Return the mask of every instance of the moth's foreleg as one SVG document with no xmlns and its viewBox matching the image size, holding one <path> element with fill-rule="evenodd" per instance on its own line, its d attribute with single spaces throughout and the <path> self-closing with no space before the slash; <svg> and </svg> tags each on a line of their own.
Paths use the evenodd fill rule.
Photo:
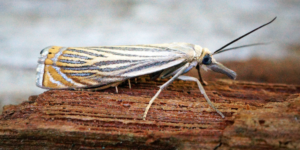
<svg viewBox="0 0 300 150">
<path fill-rule="evenodd" d="M 202 85 L 206 86 L 207 84 L 208 86 L 207 82 L 205 82 L 202 78 L 200 71 L 200 66 L 199 63 L 196 67 L 198 73 L 199 79 Z"/>
<path fill-rule="evenodd" d="M 158 96 L 162 90 L 172 83 L 176 78 L 184 72 L 184 70 L 188 68 L 190 64 L 191 63 L 188 63 L 186 64 L 169 80 L 161 86 L 160 87 L 160 88 L 153 98 L 150 101 L 146 108 L 143 116 L 143 120 L 145 120 L 148 111 L 154 101 Z"/>
<path fill-rule="evenodd" d="M 198 85 L 198 87 L 200 91 L 204 96 L 207 102 L 216 112 L 222 116 L 222 118 L 225 118 L 225 116 L 216 108 L 214 106 L 206 94 L 206 93 L 203 87 L 197 78 L 186 76 L 182 75 L 178 77 L 178 79 L 186 81 L 193 81 L 197 83 Z"/>
</svg>

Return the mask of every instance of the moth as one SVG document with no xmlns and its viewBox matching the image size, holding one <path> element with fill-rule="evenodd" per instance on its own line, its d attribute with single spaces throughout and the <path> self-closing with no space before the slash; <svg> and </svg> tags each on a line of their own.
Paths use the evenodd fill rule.
<svg viewBox="0 0 300 150">
<path fill-rule="evenodd" d="M 196 82 L 200 91 L 204 96 L 209 105 L 223 118 L 225 117 L 213 104 L 207 96 L 203 87 L 204 82 L 201 77 L 199 66 L 204 66 L 212 71 L 224 74 L 232 79 L 236 79 L 236 73 L 215 60 L 213 55 L 241 47 L 225 49 L 226 47 L 235 42 L 257 30 L 273 22 L 276 17 L 269 22 L 260 26 L 232 41 L 212 53 L 206 48 L 202 48 L 201 46 L 187 43 L 172 43 L 162 44 L 140 45 L 118 46 L 81 47 L 69 47 L 51 46 L 44 49 L 40 52 L 40 56 L 38 60 L 36 79 L 36 86 L 47 89 L 89 89 L 94 88 L 99 89 L 103 89 L 111 87 L 115 87 L 126 80 L 140 76 L 150 74 L 158 78 L 164 78 L 171 77 L 167 82 L 160 86 L 160 88 L 150 101 L 145 110 L 143 117 L 144 121 L 150 107 L 161 91 L 169 85 L 176 79 Z M 183 75 L 194 67 L 198 70 L 200 81 L 197 78 Z M 255 44 L 241 46 L 244 47 L 256 45 Z"/>
</svg>

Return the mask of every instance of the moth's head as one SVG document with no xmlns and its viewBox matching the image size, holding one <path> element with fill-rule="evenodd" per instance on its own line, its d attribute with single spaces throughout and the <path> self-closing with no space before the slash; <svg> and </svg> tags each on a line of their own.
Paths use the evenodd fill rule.
<svg viewBox="0 0 300 150">
<path fill-rule="evenodd" d="M 225 52 L 226 51 L 240 48 L 245 47 L 257 45 L 263 45 L 260 43 L 252 44 L 248 45 L 240 46 L 232 48 L 225 49 L 226 47 L 250 34 L 263 27 L 273 22 L 276 18 L 275 16 L 275 18 L 268 22 L 256 28 L 245 34 L 230 42 L 220 48 L 214 52 L 212 53 L 206 48 L 204 48 L 202 49 L 200 57 L 197 57 L 197 59 L 200 65 L 213 71 L 224 74 L 231 78 L 231 79 L 235 79 L 236 77 L 236 73 L 233 71 L 229 69 L 220 63 L 217 62 L 213 57 L 213 55 Z"/>
<path fill-rule="evenodd" d="M 213 57 L 213 55 L 207 48 L 203 48 L 203 51 L 199 59 L 198 58 L 199 65 L 200 65 L 205 69 L 207 68 L 215 72 L 221 73 L 227 75 L 229 78 L 234 79 L 236 78 L 236 73 L 232 70 L 231 70 L 215 60 Z"/>
</svg>

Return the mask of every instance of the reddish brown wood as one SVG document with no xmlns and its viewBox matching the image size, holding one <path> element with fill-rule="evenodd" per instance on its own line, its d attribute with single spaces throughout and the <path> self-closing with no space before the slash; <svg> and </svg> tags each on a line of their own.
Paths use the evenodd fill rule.
<svg viewBox="0 0 300 150">
<path fill-rule="evenodd" d="M 0 118 L 0 148 L 5 149 L 39 149 L 43 148 L 58 149 L 112 149 L 200 149 L 267 149 L 300 149 L 300 86 L 296 85 L 276 84 L 269 84 L 223 80 L 211 82 L 205 88 L 208 95 L 218 108 L 227 117 L 223 119 L 212 109 L 208 105 L 193 82 L 175 81 L 168 89 L 163 91 L 150 109 L 146 121 L 142 120 L 143 111 L 151 98 L 158 90 L 157 86 L 166 81 L 151 81 L 147 78 L 139 78 L 137 85 L 131 79 L 132 89 L 128 89 L 127 84 L 119 86 L 119 91 L 117 95 L 114 88 L 110 88 L 103 91 L 95 92 L 60 90 L 51 90 L 37 96 L 31 96 L 29 100 L 19 105 L 6 105 Z"/>
</svg>

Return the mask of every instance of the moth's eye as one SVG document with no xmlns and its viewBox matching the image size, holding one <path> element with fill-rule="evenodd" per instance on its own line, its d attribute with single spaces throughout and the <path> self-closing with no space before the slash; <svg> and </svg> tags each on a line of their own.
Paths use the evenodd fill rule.
<svg viewBox="0 0 300 150">
<path fill-rule="evenodd" d="M 210 55 L 208 54 L 206 55 L 205 55 L 202 61 L 202 64 L 209 65 L 212 63 L 212 60 Z"/>
</svg>

